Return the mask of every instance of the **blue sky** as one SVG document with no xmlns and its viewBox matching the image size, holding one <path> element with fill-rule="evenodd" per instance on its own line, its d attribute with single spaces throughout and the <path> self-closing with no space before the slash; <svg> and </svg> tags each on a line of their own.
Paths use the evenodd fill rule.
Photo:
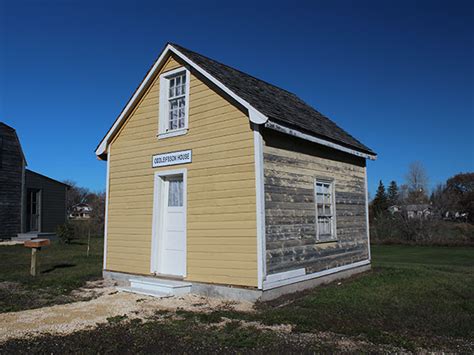
<svg viewBox="0 0 474 355">
<path fill-rule="evenodd" d="M 93 151 L 167 41 L 175 42 L 294 92 L 378 153 L 378 160 L 369 163 L 369 190 L 373 193 L 379 180 L 403 182 L 409 163 L 416 160 L 425 164 L 432 186 L 459 172 L 474 171 L 474 9 L 472 1 L 366 1 L 236 2 L 223 6 L 222 2 L 190 1 L 161 2 L 155 1 L 16 1 L 0 0 L 0 120 L 16 127 L 31 169 L 60 180 L 71 179 L 96 191 L 105 187 L 105 163 L 97 160 Z"/>
</svg>

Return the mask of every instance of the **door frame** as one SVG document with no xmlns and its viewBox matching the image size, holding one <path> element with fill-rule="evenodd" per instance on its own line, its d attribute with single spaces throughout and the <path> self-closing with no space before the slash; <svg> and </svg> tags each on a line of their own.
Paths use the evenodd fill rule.
<svg viewBox="0 0 474 355">
<path fill-rule="evenodd" d="M 35 232 L 40 233 L 42 230 L 42 189 L 36 188 L 27 188 L 26 195 L 27 200 L 25 205 L 26 209 L 26 225 L 25 232 Z M 36 199 L 37 221 L 37 230 L 32 231 L 31 227 L 32 223 L 31 206 L 31 197 L 30 193 L 36 194 Z"/>
<path fill-rule="evenodd" d="M 185 213 L 184 214 L 184 238 L 185 236 L 184 251 L 185 255 L 184 262 L 184 274 L 175 276 L 187 277 L 187 168 L 180 169 L 168 170 L 155 172 L 154 177 L 153 205 L 152 224 L 151 256 L 150 261 L 150 273 L 160 275 L 161 264 L 163 249 L 162 251 L 164 229 L 163 216 L 164 203 L 166 202 L 167 192 L 166 194 L 163 188 L 165 178 L 171 176 L 182 175 L 183 179 L 183 205 Z"/>
</svg>

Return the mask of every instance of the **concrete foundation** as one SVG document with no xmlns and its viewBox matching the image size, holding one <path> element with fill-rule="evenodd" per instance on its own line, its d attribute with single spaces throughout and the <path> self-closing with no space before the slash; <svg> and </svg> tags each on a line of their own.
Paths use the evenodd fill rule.
<svg viewBox="0 0 474 355">
<path fill-rule="evenodd" d="M 219 285 L 187 281 L 192 284 L 191 289 L 191 293 L 197 294 L 209 297 L 213 297 L 237 300 L 244 300 L 252 302 L 258 301 L 269 301 L 285 295 L 309 289 L 320 285 L 347 278 L 359 273 L 365 272 L 371 270 L 371 265 L 367 264 L 322 276 L 309 279 L 266 290 L 261 290 L 228 285 Z M 103 275 L 104 279 L 108 279 L 116 281 L 121 286 L 130 286 L 130 279 L 139 279 L 152 281 L 160 278 L 152 276 L 144 276 L 104 270 Z"/>
<path fill-rule="evenodd" d="M 319 285 L 331 283 L 331 282 L 351 277 L 351 276 L 371 270 L 371 265 L 367 264 L 362 266 L 356 267 L 342 271 L 337 272 L 323 276 L 310 279 L 267 290 L 263 291 L 263 293 L 260 299 L 262 301 L 267 301 L 272 300 L 285 295 L 301 291 L 308 289 L 313 288 Z"/>
</svg>

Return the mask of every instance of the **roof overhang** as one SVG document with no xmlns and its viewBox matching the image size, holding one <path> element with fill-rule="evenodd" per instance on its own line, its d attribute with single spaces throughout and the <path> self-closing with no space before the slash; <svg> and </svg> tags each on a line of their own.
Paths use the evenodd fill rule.
<svg viewBox="0 0 474 355">
<path fill-rule="evenodd" d="M 167 44 L 158 58 L 130 99 L 112 126 L 96 148 L 95 152 L 98 157 L 105 160 L 108 154 L 108 146 L 110 142 L 151 83 L 154 78 L 166 61 L 169 55 L 174 54 L 230 97 L 248 111 L 249 120 L 253 123 L 259 125 L 264 125 L 269 128 L 316 143 L 320 144 L 351 154 L 368 159 L 375 160 L 376 155 L 349 148 L 344 146 L 297 130 L 283 126 L 274 122 L 269 121 L 269 118 L 231 90 L 220 81 L 194 62 L 171 44 Z"/>
<path fill-rule="evenodd" d="M 292 128 L 287 127 L 273 121 L 268 120 L 265 124 L 265 127 L 296 137 L 319 144 L 353 155 L 367 159 L 376 160 L 377 156 L 376 154 L 371 154 L 364 152 L 335 143 L 313 135 L 308 134 Z"/>
</svg>

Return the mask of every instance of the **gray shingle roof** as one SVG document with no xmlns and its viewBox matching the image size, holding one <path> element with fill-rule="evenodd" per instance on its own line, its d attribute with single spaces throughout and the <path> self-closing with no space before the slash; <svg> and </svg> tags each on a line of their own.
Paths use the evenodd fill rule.
<svg viewBox="0 0 474 355">
<path fill-rule="evenodd" d="M 355 149 L 361 151 L 368 153 L 375 154 L 372 150 L 342 129 L 331 120 L 319 112 L 292 93 L 247 74 L 176 44 L 169 43 L 174 47 L 235 93 L 273 121 L 293 128 L 297 128 L 312 134 Z"/>
</svg>

